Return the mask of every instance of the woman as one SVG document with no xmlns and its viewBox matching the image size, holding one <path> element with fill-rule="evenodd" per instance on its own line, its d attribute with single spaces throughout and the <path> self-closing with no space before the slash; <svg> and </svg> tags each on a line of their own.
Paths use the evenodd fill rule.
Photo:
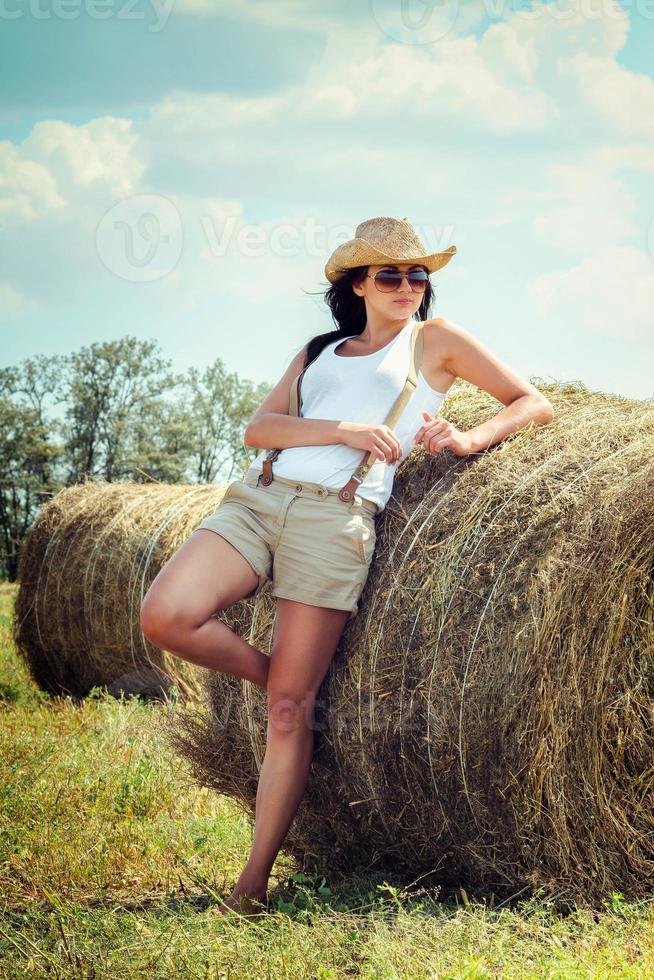
<svg viewBox="0 0 654 980">
<path fill-rule="evenodd" d="M 304 793 L 314 748 L 312 714 L 315 700 L 348 619 L 355 615 L 375 547 L 375 517 L 390 497 L 397 462 L 418 442 L 434 455 L 447 446 L 459 457 L 488 447 L 524 425 L 550 421 L 553 415 L 549 401 L 462 329 L 443 318 L 427 320 L 431 298 L 429 275 L 449 262 L 457 247 L 429 254 L 408 221 L 379 216 L 359 224 L 353 239 L 334 250 L 324 269 L 330 285 L 325 297 L 339 329 L 313 338 L 299 352 L 248 423 L 244 442 L 262 449 L 243 480 L 231 484 L 215 513 L 206 518 L 159 572 L 143 602 L 141 627 L 152 643 L 194 663 L 245 678 L 266 690 L 268 706 L 267 746 L 258 784 L 253 844 L 246 866 L 220 911 L 235 910 L 250 915 L 265 902 L 270 871 Z M 212 614 L 257 593 L 271 577 L 277 605 L 272 649 L 268 656 L 239 637 Z M 443 398 L 458 376 L 484 389 L 507 406 L 490 421 L 464 433 L 436 415 Z M 412 329 L 416 319 L 423 322 L 424 349 L 418 384 L 392 430 L 383 422 L 406 380 Z M 369 451 L 377 457 L 351 498 L 338 495 Z M 302 372 L 300 418 L 288 414 L 292 382 Z M 282 447 L 270 479 L 269 448 Z"/>
</svg>

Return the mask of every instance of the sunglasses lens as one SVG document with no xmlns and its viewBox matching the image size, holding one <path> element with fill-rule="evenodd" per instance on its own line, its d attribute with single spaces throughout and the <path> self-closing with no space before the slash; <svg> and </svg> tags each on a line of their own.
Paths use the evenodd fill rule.
<svg viewBox="0 0 654 980">
<path fill-rule="evenodd" d="M 380 271 L 375 278 L 375 283 L 381 291 L 392 291 L 398 288 L 402 281 L 402 277 L 399 272 L 385 271 Z"/>
<path fill-rule="evenodd" d="M 409 273 L 408 278 L 409 283 L 412 290 L 418 292 L 423 292 L 425 289 L 429 278 L 428 273 L 423 270 L 417 270 Z"/>
<path fill-rule="evenodd" d="M 403 277 L 399 271 L 385 270 L 381 270 L 374 277 L 376 286 L 381 291 L 388 292 L 393 291 L 399 288 Z M 427 272 L 423 270 L 413 270 L 408 275 L 408 280 L 411 290 L 415 292 L 424 292 L 426 285 L 429 280 L 429 276 Z"/>
</svg>

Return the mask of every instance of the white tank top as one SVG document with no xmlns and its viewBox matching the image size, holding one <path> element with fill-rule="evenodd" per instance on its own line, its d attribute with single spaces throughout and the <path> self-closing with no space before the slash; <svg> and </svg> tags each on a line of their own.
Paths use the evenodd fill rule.
<svg viewBox="0 0 654 980">
<path fill-rule="evenodd" d="M 405 383 L 409 366 L 411 331 L 417 319 L 413 317 L 391 342 L 373 354 L 354 356 L 339 356 L 334 348 L 344 341 L 341 337 L 329 343 L 306 369 L 301 383 L 301 415 L 308 418 L 375 423 L 383 423 Z M 363 450 L 340 443 L 335 444 L 286 447 L 272 464 L 274 475 L 294 480 L 320 483 L 330 488 L 339 489 L 346 484 L 363 457 Z M 435 415 L 446 395 L 430 387 L 420 370 L 416 386 L 393 430 L 401 445 L 403 460 L 413 447 L 412 438 L 424 423 L 423 410 Z M 390 465 L 382 458 L 372 464 L 366 477 L 355 492 L 384 508 L 391 494 L 397 463 Z M 262 450 L 252 463 L 251 469 L 261 470 L 268 450 Z"/>
</svg>

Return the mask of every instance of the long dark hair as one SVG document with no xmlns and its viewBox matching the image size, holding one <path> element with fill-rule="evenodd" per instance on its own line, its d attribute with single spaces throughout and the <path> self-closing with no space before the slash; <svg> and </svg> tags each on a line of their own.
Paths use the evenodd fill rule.
<svg viewBox="0 0 654 980">
<path fill-rule="evenodd" d="M 346 271 L 336 283 L 331 283 L 324 293 L 324 299 L 330 310 L 337 329 L 313 337 L 308 343 L 305 368 L 314 360 L 328 344 L 339 339 L 360 335 L 366 327 L 366 311 L 364 298 L 357 295 L 352 288 L 353 284 L 362 282 L 368 271 L 369 266 L 359 266 Z M 433 286 L 428 280 L 421 303 L 416 313 L 417 319 L 422 321 L 428 319 L 433 297 Z"/>
</svg>

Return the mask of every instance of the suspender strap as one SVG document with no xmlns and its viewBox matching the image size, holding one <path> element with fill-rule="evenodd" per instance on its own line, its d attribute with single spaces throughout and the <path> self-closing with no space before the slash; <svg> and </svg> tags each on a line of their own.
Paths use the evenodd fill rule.
<svg viewBox="0 0 654 980">
<path fill-rule="evenodd" d="M 277 459 L 283 449 L 272 449 L 267 452 L 262 464 L 262 473 L 259 478 L 258 483 L 264 486 L 269 486 L 273 480 L 272 467 L 273 461 Z M 301 404 L 301 382 L 305 368 L 292 382 L 290 393 L 290 399 L 289 416 L 299 416 Z"/>
<path fill-rule="evenodd" d="M 386 418 L 384 424 L 392 428 L 398 420 L 417 385 L 418 372 L 422 361 L 423 345 L 423 330 L 424 322 L 417 322 L 413 329 L 411 339 L 411 347 L 408 374 L 403 389 L 397 397 Z M 375 449 L 365 453 L 359 465 L 355 470 L 349 480 L 339 492 L 338 497 L 345 502 L 351 502 L 359 486 L 364 480 L 373 464 L 379 457 Z"/>
<path fill-rule="evenodd" d="M 408 374 L 403 389 L 397 397 L 386 418 L 383 423 L 391 428 L 395 425 L 417 385 L 417 378 L 422 360 L 423 348 L 423 332 L 424 320 L 415 324 L 412 331 Z M 375 449 L 365 453 L 349 480 L 339 492 L 338 497 L 346 503 L 351 503 L 358 488 L 365 478 L 374 462 L 379 458 Z M 290 397 L 289 415 L 298 417 L 301 413 L 301 383 L 306 367 L 294 380 L 291 386 Z M 258 482 L 265 487 L 273 481 L 272 464 L 278 457 L 282 449 L 270 449 L 264 459 L 262 471 Z"/>
</svg>

